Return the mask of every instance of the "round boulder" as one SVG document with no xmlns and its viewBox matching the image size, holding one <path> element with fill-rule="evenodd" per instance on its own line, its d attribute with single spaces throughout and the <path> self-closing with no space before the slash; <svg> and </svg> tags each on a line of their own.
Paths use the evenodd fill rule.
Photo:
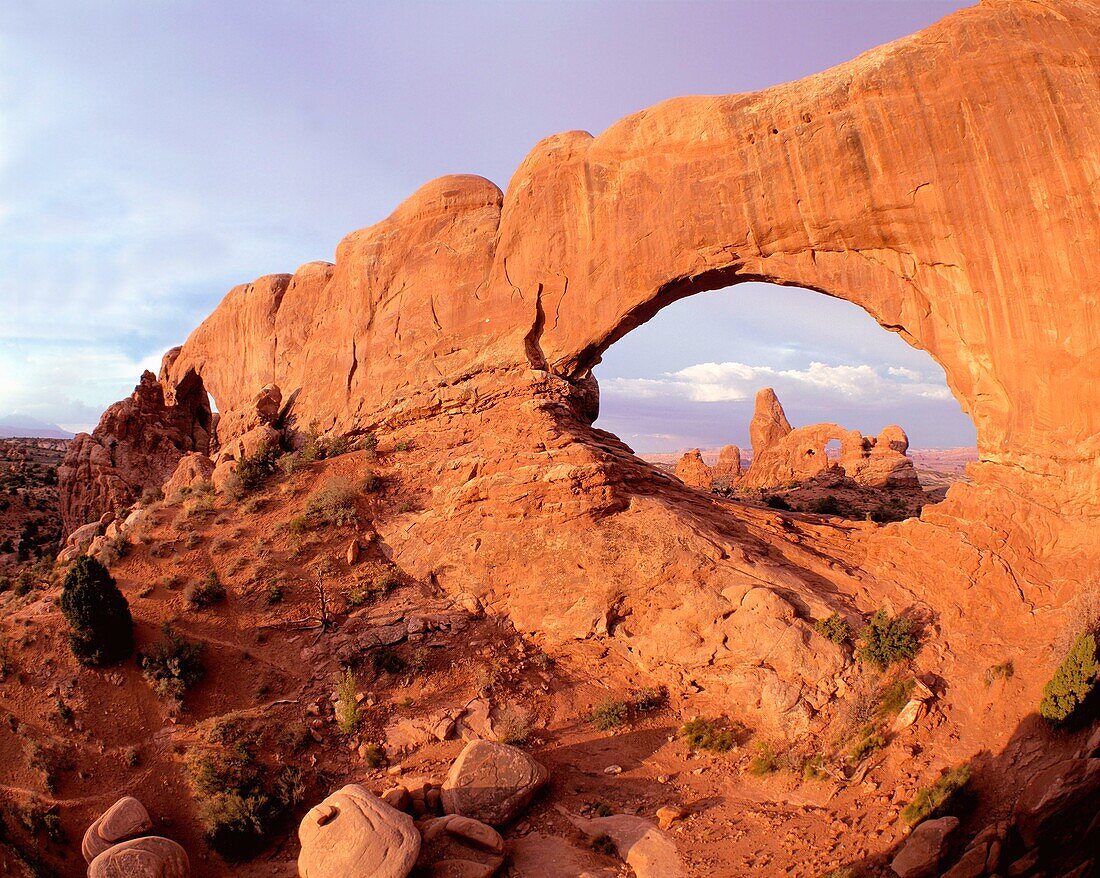
<svg viewBox="0 0 1100 878">
<path fill-rule="evenodd" d="M 548 771 L 522 750 L 505 744 L 484 740 L 475 740 L 466 746 L 454 763 L 442 788 L 442 801 L 445 812 L 472 818 L 493 826 L 503 825 L 515 818 L 528 804 L 536 793 L 548 780 Z"/>
<path fill-rule="evenodd" d="M 82 840 L 82 852 L 86 862 L 91 863 L 99 854 L 120 842 L 146 834 L 152 830 L 152 821 L 147 811 L 140 801 L 130 796 L 125 796 L 117 801 L 89 826 Z"/>
<path fill-rule="evenodd" d="M 304 878 L 405 878 L 416 862 L 420 849 L 421 839 L 410 816 L 395 809 L 360 785 L 350 784 L 333 793 L 308 812 L 300 825 L 298 834 L 302 847 L 298 860 L 298 875 Z"/>
<path fill-rule="evenodd" d="M 156 836 L 148 836 L 119 843 L 102 852 L 91 861 L 87 874 L 88 878 L 190 878 L 189 862 L 186 853 L 180 845 L 169 839 Z"/>
</svg>

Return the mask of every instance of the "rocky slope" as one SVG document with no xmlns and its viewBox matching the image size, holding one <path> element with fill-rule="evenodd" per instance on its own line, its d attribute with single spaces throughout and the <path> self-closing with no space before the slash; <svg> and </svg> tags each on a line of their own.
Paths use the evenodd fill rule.
<svg viewBox="0 0 1100 878">
<path fill-rule="evenodd" d="M 815 77 L 750 95 L 680 98 L 626 118 L 597 137 L 572 131 L 538 143 L 504 192 L 480 177 L 448 177 L 425 185 L 383 222 L 345 237 L 335 259 L 239 286 L 128 400 L 113 407 L 92 436 L 77 437 L 62 469 L 62 503 L 68 530 L 162 486 L 187 453 L 223 468 L 215 510 L 232 500 L 233 459 L 274 435 L 289 449 L 319 436 L 335 444 L 378 434 L 401 487 L 401 509 L 370 517 L 378 547 L 407 577 L 452 600 L 475 599 L 515 633 L 598 667 L 601 657 L 724 714 L 734 712 L 758 735 L 788 744 L 824 739 L 855 684 L 852 653 L 814 625 L 836 614 L 856 628 L 879 607 L 912 620 L 924 643 L 912 669 L 936 696 L 936 730 L 876 780 L 844 805 L 883 822 L 916 776 L 985 751 L 1001 754 L 986 789 L 1024 780 L 1028 742 L 1014 740 L 1061 655 L 1054 645 L 1099 562 L 1100 477 L 1097 264 L 1072 256 L 1100 250 L 1100 212 L 1094 189 L 1100 146 L 1096 4 L 993 0 Z M 599 394 L 590 370 L 609 345 L 677 298 L 746 279 L 801 285 L 850 300 L 936 358 L 977 427 L 980 461 L 919 519 L 883 526 L 756 508 L 692 491 L 643 463 L 617 438 L 593 428 Z M 860 857 L 884 857 L 898 830 L 875 835 L 863 826 Z M 991 667 L 1014 667 L 1011 698 L 995 698 L 986 682 Z M 709 850 L 718 869 L 730 868 L 740 848 L 727 842 Z M 278 411 L 258 415 L 268 386 L 279 389 Z M 793 862 L 772 847 L 762 868 Z M 310 674 L 309 667 L 288 666 L 282 649 L 279 673 Z M 242 693 L 217 693 L 223 711 Z M 215 398 L 221 420 L 211 418 L 206 393 Z"/>
</svg>

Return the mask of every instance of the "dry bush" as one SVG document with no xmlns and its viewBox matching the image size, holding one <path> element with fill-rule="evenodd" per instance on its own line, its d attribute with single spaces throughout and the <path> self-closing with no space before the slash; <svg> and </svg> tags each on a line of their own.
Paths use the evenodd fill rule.
<svg viewBox="0 0 1100 878">
<path fill-rule="evenodd" d="M 355 502 L 358 494 L 346 479 L 337 477 L 331 480 L 309 500 L 305 512 L 306 516 L 316 522 L 339 526 L 358 523 Z"/>
<path fill-rule="evenodd" d="M 1063 656 L 1069 653 L 1081 634 L 1100 635 L 1100 581 L 1093 581 L 1086 584 L 1084 588 L 1067 606 L 1068 621 L 1053 643 L 1055 654 Z"/>
</svg>

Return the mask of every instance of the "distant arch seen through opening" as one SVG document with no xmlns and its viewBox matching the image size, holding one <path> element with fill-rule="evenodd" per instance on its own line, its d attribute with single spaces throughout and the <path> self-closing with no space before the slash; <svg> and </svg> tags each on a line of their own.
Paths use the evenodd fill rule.
<svg viewBox="0 0 1100 878">
<path fill-rule="evenodd" d="M 948 389 L 943 369 L 928 353 L 911 347 L 900 336 L 884 329 L 858 305 L 802 288 L 752 282 L 681 298 L 613 344 L 593 371 L 601 388 L 600 416 L 595 425 L 616 434 L 641 455 L 736 444 L 749 451 L 748 426 L 757 389 L 773 386 L 793 427 L 828 421 L 873 437 L 887 424 L 898 423 L 907 433 L 914 449 L 972 447 L 976 444 L 975 426 Z"/>
</svg>

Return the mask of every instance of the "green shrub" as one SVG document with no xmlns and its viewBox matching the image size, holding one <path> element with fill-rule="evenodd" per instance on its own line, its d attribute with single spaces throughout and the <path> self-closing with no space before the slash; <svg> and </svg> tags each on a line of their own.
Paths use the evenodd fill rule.
<svg viewBox="0 0 1100 878">
<path fill-rule="evenodd" d="M 828 776 L 824 769 L 825 760 L 823 755 L 819 754 L 815 754 L 805 758 L 802 764 L 801 770 L 803 779 L 808 781 L 826 779 Z"/>
<path fill-rule="evenodd" d="M 494 724 L 498 741 L 504 744 L 519 747 L 526 745 L 531 737 L 531 725 L 520 713 L 510 709 L 504 712 L 499 721 Z"/>
<path fill-rule="evenodd" d="M 627 720 L 628 711 L 627 704 L 623 701 L 607 698 L 594 707 L 590 715 L 590 721 L 598 730 L 607 731 L 623 726 Z"/>
<path fill-rule="evenodd" d="M 646 713 L 660 710 L 668 704 L 668 692 L 666 687 L 646 687 L 634 692 L 631 699 L 633 708 L 637 713 Z"/>
<path fill-rule="evenodd" d="M 83 555 L 75 561 L 65 577 L 60 601 L 62 613 L 69 625 L 69 641 L 73 654 L 81 664 L 92 666 L 105 666 L 119 663 L 129 657 L 133 651 L 133 623 L 127 601 L 106 569 L 99 561 Z"/>
<path fill-rule="evenodd" d="M 1097 662 L 1097 643 L 1094 634 L 1086 632 L 1078 635 L 1069 652 L 1049 682 L 1044 687 L 1039 713 L 1050 722 L 1059 723 L 1067 721 L 1080 708 L 1094 688 L 1100 666 Z"/>
<path fill-rule="evenodd" d="M 840 505 L 835 496 L 830 495 L 814 500 L 810 505 L 810 511 L 819 514 L 836 515 L 840 513 Z"/>
<path fill-rule="evenodd" d="M 273 838 L 280 834 L 286 820 L 304 796 L 305 788 L 301 769 L 264 764 L 257 755 L 267 749 L 265 743 L 254 735 L 235 728 L 230 742 L 222 743 L 209 737 L 191 750 L 188 760 L 190 779 L 200 806 L 206 843 L 226 860 L 243 860 L 254 856 Z"/>
<path fill-rule="evenodd" d="M 201 680 L 205 672 L 202 660 L 204 644 L 188 641 L 177 635 L 165 623 L 162 638 L 149 653 L 138 655 L 138 663 L 146 680 L 151 684 L 158 695 L 180 702 L 185 692 Z"/>
<path fill-rule="evenodd" d="M 857 763 L 883 747 L 887 743 L 884 736 L 875 724 L 868 724 L 861 729 L 858 737 L 847 753 L 850 762 Z"/>
<path fill-rule="evenodd" d="M 352 671 L 349 667 L 337 679 L 336 687 L 337 699 L 335 706 L 335 716 L 338 729 L 342 735 L 351 736 L 359 726 L 359 711 L 357 697 L 358 692 L 357 682 Z"/>
<path fill-rule="evenodd" d="M 312 462 L 318 460 L 336 457 L 354 450 L 353 442 L 345 435 L 326 436 L 319 434 L 316 422 L 310 424 L 304 435 L 303 444 L 298 452 L 299 460 L 306 462 Z"/>
<path fill-rule="evenodd" d="M 281 582 L 276 581 L 269 583 L 266 593 L 266 601 L 269 606 L 275 605 L 281 602 L 284 598 L 284 590 Z"/>
<path fill-rule="evenodd" d="M 776 495 L 769 495 L 763 498 L 764 504 L 770 508 L 783 511 L 791 511 L 791 506 L 783 497 Z"/>
<path fill-rule="evenodd" d="M 751 774 L 758 776 L 765 776 L 775 772 L 780 768 L 779 760 L 770 743 L 766 741 L 760 740 L 755 743 L 756 755 L 751 761 L 748 769 Z"/>
<path fill-rule="evenodd" d="M 681 738 L 691 750 L 703 749 L 715 752 L 727 752 L 736 746 L 736 734 L 718 719 L 695 718 L 684 723 L 679 732 Z"/>
<path fill-rule="evenodd" d="M 963 764 L 948 771 L 933 784 L 918 791 L 915 797 L 901 812 L 902 818 L 911 825 L 915 825 L 927 819 L 946 815 L 968 783 L 972 772 L 968 764 Z"/>
<path fill-rule="evenodd" d="M 360 753 L 360 757 L 366 767 L 371 769 L 379 767 L 385 760 L 384 751 L 377 744 L 369 743 L 363 747 Z"/>
<path fill-rule="evenodd" d="M 5 680 L 8 675 L 14 670 L 14 664 L 8 646 L 6 639 L 0 636 L 0 681 Z"/>
<path fill-rule="evenodd" d="M 618 849 L 613 839 L 608 834 L 604 833 L 591 838 L 590 846 L 594 852 L 608 856 L 618 857 Z"/>
<path fill-rule="evenodd" d="M 381 490 L 383 485 L 383 481 L 380 475 L 373 471 L 369 471 L 363 478 L 360 486 L 362 493 L 375 493 Z"/>
<path fill-rule="evenodd" d="M 834 612 L 827 618 L 817 620 L 814 625 L 814 630 L 820 635 L 838 644 L 843 644 L 851 640 L 851 627 L 840 613 Z"/>
<path fill-rule="evenodd" d="M 894 663 L 911 659 L 916 653 L 919 647 L 919 641 L 913 621 L 903 616 L 892 617 L 884 610 L 880 609 L 873 614 L 868 624 L 860 633 L 860 643 L 857 649 L 857 658 L 883 671 Z"/>
<path fill-rule="evenodd" d="M 278 469 L 278 462 L 281 452 L 277 445 L 265 443 L 251 455 L 243 458 L 237 462 L 235 471 L 241 490 L 245 493 L 250 493 L 261 488 L 268 478 L 276 473 Z"/>
<path fill-rule="evenodd" d="M 185 597 L 189 606 L 193 609 L 202 609 L 221 602 L 226 598 L 226 591 L 215 570 L 211 570 L 201 582 L 193 584 L 187 591 Z"/>
</svg>

